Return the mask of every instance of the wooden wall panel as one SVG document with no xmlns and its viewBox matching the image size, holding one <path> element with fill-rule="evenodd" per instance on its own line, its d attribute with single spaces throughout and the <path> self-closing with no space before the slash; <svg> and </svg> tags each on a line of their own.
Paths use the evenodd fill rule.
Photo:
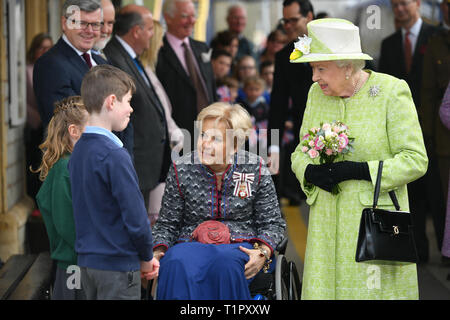
<svg viewBox="0 0 450 320">
<path fill-rule="evenodd" d="M 26 35 L 27 47 L 28 49 L 34 36 L 42 32 L 48 32 L 48 0 L 26 0 L 26 13 L 25 11 L 26 19 Z"/>
</svg>

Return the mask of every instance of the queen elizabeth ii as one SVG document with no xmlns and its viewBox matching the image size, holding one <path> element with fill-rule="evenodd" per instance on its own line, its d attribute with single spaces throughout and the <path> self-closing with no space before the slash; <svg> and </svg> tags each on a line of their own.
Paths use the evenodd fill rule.
<svg viewBox="0 0 450 320">
<path fill-rule="evenodd" d="M 158 281 L 157 299 L 182 299 L 186 300 L 227 299 L 251 299 L 248 285 L 252 278 L 262 270 L 271 268 L 270 262 L 274 249 L 282 238 L 286 226 L 281 214 L 274 185 L 269 172 L 261 157 L 239 149 L 252 127 L 250 116 L 241 106 L 222 103 L 215 103 L 204 109 L 198 115 L 197 122 L 200 135 L 197 145 L 197 150 L 182 157 L 173 163 L 168 175 L 159 218 L 153 229 L 154 245 L 154 255 L 161 263 Z M 208 229 L 211 222 L 213 229 Z"/>
<path fill-rule="evenodd" d="M 416 111 L 407 82 L 391 76 L 364 69 L 365 61 L 373 58 L 361 52 L 359 30 L 351 22 L 341 19 L 319 19 L 308 23 L 308 37 L 298 39 L 302 44 L 296 45 L 291 57 L 291 63 L 311 63 L 314 83 L 310 89 L 299 137 L 308 133 L 309 129 L 335 120 L 346 124 L 353 139 L 353 152 L 340 157 L 333 164 L 319 164 L 319 157 L 312 159 L 299 145 L 291 156 L 292 168 L 305 192 L 310 209 L 307 244 L 303 277 L 302 299 L 418 299 L 418 290 L 416 265 L 412 263 L 400 263 L 388 265 L 382 261 L 372 261 L 368 263 L 357 263 L 355 257 L 360 219 L 363 208 L 371 206 L 379 161 L 385 161 L 381 181 L 381 193 L 378 204 L 380 208 L 393 209 L 393 205 L 388 195 L 388 191 L 395 190 L 402 210 L 408 211 L 407 184 L 423 176 L 427 169 L 428 160 Z M 337 184 L 341 191 L 336 195 L 331 192 Z"/>
</svg>

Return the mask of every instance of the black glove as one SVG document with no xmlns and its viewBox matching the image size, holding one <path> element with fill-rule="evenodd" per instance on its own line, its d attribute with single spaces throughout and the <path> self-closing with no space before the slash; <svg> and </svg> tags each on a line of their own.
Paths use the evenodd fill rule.
<svg viewBox="0 0 450 320">
<path fill-rule="evenodd" d="M 317 186 L 326 191 L 331 192 L 333 186 L 343 181 L 350 180 L 366 180 L 371 181 L 369 168 L 367 162 L 343 161 L 329 164 L 315 165 L 311 164 L 307 166 L 305 173 L 305 179 L 309 182 Z"/>
</svg>

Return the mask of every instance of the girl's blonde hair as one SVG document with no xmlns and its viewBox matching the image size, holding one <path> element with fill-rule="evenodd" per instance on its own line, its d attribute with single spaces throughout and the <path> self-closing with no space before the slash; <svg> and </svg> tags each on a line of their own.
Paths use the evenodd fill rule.
<svg viewBox="0 0 450 320">
<path fill-rule="evenodd" d="M 160 22 L 156 20 L 153 20 L 154 27 L 153 30 L 154 33 L 149 42 L 150 43 L 149 48 L 144 50 L 144 52 L 140 55 L 140 59 L 144 67 L 149 67 L 154 73 L 156 67 L 158 55 L 160 49 L 163 43 L 164 30 Z"/>
<path fill-rule="evenodd" d="M 35 172 L 30 166 L 30 170 L 34 173 L 39 173 L 39 180 L 44 181 L 53 165 L 63 156 L 72 152 L 73 148 L 68 129 L 70 125 L 82 126 L 86 123 L 88 114 L 82 101 L 81 96 L 72 96 L 55 103 L 54 115 L 50 121 L 47 130 L 47 136 L 44 142 L 38 147 L 42 150 L 43 154 L 42 162 L 39 168 Z"/>
</svg>

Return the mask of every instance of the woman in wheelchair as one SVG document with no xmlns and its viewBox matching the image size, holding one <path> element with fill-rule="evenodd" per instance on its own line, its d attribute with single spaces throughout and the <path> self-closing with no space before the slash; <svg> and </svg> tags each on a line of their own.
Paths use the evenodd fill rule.
<svg viewBox="0 0 450 320">
<path fill-rule="evenodd" d="M 286 225 L 281 214 L 274 185 L 269 172 L 261 157 L 241 149 L 253 125 L 248 112 L 240 106 L 223 103 L 214 103 L 200 112 L 197 119 L 197 125 L 200 134 L 197 145 L 197 150 L 186 155 L 173 162 L 168 175 L 159 218 L 153 229 L 154 245 L 154 254 L 161 262 L 156 299 L 206 300 L 211 299 L 243 300 L 250 299 L 249 283 L 258 272 L 268 271 L 275 247 L 282 240 Z"/>
</svg>

